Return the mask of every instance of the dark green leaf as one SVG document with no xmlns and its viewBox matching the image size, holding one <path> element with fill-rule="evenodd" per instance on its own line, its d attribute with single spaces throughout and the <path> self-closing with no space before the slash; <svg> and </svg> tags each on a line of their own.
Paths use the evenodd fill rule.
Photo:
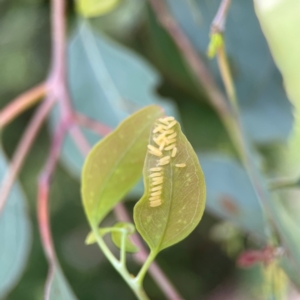
<svg viewBox="0 0 300 300">
<path fill-rule="evenodd" d="M 164 113 L 161 108 L 157 106 L 149 106 L 139 111 L 121 123 L 115 131 L 106 137 L 95 146 L 89 154 L 84 165 L 82 176 L 82 194 L 83 202 L 87 217 L 92 225 L 98 225 L 112 208 L 128 193 L 141 177 L 144 159 L 146 154 L 146 147 L 148 142 L 150 130 L 154 121 Z"/>
<path fill-rule="evenodd" d="M 4 298 L 7 293 L 17 284 L 26 265 L 29 254 L 31 242 L 31 228 L 30 221 L 27 214 L 27 206 L 25 202 L 24 196 L 19 185 L 16 183 L 13 187 L 3 211 L 1 212 L 0 219 L 0 289 L 0 299 Z M 1 148 L 0 150 L 0 181 L 2 181 L 8 168 L 7 163 Z"/>
<path fill-rule="evenodd" d="M 148 151 L 144 166 L 144 178 L 145 192 L 142 198 L 136 204 L 134 210 L 134 219 L 137 229 L 149 246 L 153 252 L 157 253 L 163 249 L 168 247 L 180 241 L 190 234 L 200 221 L 205 207 L 205 182 L 203 174 L 196 155 L 192 147 L 182 132 L 179 124 L 177 123 L 173 128 L 176 134 L 176 142 L 177 152 L 175 157 L 171 157 L 168 164 L 161 166 L 162 170 L 153 173 L 149 169 L 157 167 L 159 158 Z M 163 182 L 155 187 L 161 186 L 160 205 L 154 207 L 150 206 L 150 203 L 157 203 L 158 199 L 150 202 L 151 190 L 154 186 L 152 176 L 156 173 L 162 173 L 158 178 L 162 177 Z M 150 145 L 156 145 L 153 138 L 157 138 L 157 134 L 151 133 L 150 141 Z M 163 150 L 163 155 L 170 156 L 173 150 Z M 185 164 L 185 167 L 178 167 L 177 164 Z M 156 125 L 160 122 L 156 121 Z"/>
</svg>

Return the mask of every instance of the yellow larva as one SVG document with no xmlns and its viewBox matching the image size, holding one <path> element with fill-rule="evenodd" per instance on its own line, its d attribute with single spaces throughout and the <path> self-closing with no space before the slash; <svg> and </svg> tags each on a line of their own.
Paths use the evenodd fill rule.
<svg viewBox="0 0 300 300">
<path fill-rule="evenodd" d="M 167 125 L 169 125 L 169 121 L 167 120 L 165 119 L 167 118 L 160 118 L 159 121 L 164 124 Z"/>
<path fill-rule="evenodd" d="M 170 134 L 174 133 L 174 129 L 170 129 L 166 131 L 163 132 L 166 134 Z"/>
<path fill-rule="evenodd" d="M 168 129 L 172 128 L 177 122 L 178 121 L 174 120 L 168 124 Z"/>
<path fill-rule="evenodd" d="M 163 140 L 160 145 L 159 148 L 159 149 L 161 152 L 164 148 L 166 142 Z"/>
<path fill-rule="evenodd" d="M 163 157 L 158 161 L 162 162 L 170 159 L 170 156 L 165 156 Z"/>
<path fill-rule="evenodd" d="M 165 139 L 166 133 L 164 132 L 160 134 L 155 140 L 156 143 L 160 143 L 161 141 Z"/>
<path fill-rule="evenodd" d="M 169 151 L 167 150 L 172 150 L 175 146 L 176 148 L 176 144 L 172 144 L 172 145 L 165 147 L 164 150 Z"/>
<path fill-rule="evenodd" d="M 158 181 L 152 181 L 151 185 L 153 186 L 162 184 L 163 183 L 163 179 L 162 179 Z"/>
<path fill-rule="evenodd" d="M 153 133 L 156 133 L 163 130 L 162 126 L 160 125 L 158 125 L 153 131 Z"/>
<path fill-rule="evenodd" d="M 152 173 L 150 176 L 150 178 L 155 177 L 161 177 L 162 175 L 162 173 L 160 172 L 155 172 L 157 173 Z"/>
<path fill-rule="evenodd" d="M 163 155 L 156 152 L 150 151 L 149 152 L 149 153 L 155 156 L 158 156 L 159 157 Z"/>
<path fill-rule="evenodd" d="M 161 156 L 162 154 L 162 152 L 157 148 L 151 145 L 149 145 L 147 146 L 151 153 L 152 154 L 157 156 Z"/>
<path fill-rule="evenodd" d="M 174 133 L 168 136 L 167 137 L 168 140 L 170 140 L 176 137 L 177 135 L 177 134 L 175 131 Z"/>
<path fill-rule="evenodd" d="M 184 163 L 180 163 L 182 164 L 177 164 L 174 166 L 181 168 L 187 167 L 186 166 L 186 164 Z"/>
<path fill-rule="evenodd" d="M 160 199 L 160 195 L 155 196 L 151 197 L 150 196 L 149 201 L 153 201 L 159 199 Z"/>
<path fill-rule="evenodd" d="M 162 186 L 156 186 L 158 187 L 153 187 L 151 190 L 151 192 L 157 191 L 162 189 Z"/>
<path fill-rule="evenodd" d="M 161 189 L 160 191 L 158 191 L 151 193 L 151 198 L 153 196 L 157 196 L 162 194 L 162 193 Z"/>
<path fill-rule="evenodd" d="M 178 148 L 174 147 L 171 154 L 171 157 L 175 157 L 177 152 L 177 149 Z"/>
<path fill-rule="evenodd" d="M 154 181 L 159 181 L 163 180 L 163 177 L 161 176 L 159 177 L 155 177 L 151 178 L 153 182 Z"/>
<path fill-rule="evenodd" d="M 150 207 L 156 207 L 161 205 L 162 204 L 160 199 L 152 202 L 150 202 Z"/>
<path fill-rule="evenodd" d="M 166 117 L 163 119 L 167 121 L 171 121 L 175 120 L 175 118 L 171 116 L 167 117 Z"/>
<path fill-rule="evenodd" d="M 160 167 L 161 166 L 166 165 L 170 163 L 170 160 L 167 161 L 159 162 Z"/>
<path fill-rule="evenodd" d="M 155 168 L 150 168 L 150 171 L 160 171 L 163 169 L 160 167 L 153 167 Z"/>
<path fill-rule="evenodd" d="M 166 141 L 167 146 L 168 145 L 172 143 L 176 142 L 176 138 L 172 138 L 174 139 L 167 139 Z"/>
</svg>

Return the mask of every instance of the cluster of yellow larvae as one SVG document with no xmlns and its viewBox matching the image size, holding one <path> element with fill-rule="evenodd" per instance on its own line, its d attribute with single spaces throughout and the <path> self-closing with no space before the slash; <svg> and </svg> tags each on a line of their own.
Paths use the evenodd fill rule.
<svg viewBox="0 0 300 300">
<path fill-rule="evenodd" d="M 176 140 L 177 133 L 173 128 L 177 122 L 173 117 L 166 117 L 164 118 L 160 118 L 153 131 L 153 140 L 158 147 L 152 145 L 148 145 L 149 153 L 153 155 L 158 157 L 157 163 L 156 167 L 150 169 L 151 188 L 151 192 L 149 200 L 150 202 L 150 207 L 156 207 L 162 205 L 161 197 L 163 185 L 163 170 L 164 166 L 170 163 L 171 158 L 175 157 L 177 153 Z M 182 168 L 186 166 L 186 164 L 182 163 L 174 165 L 177 167 Z M 163 151 L 169 151 L 169 155 L 163 156 Z"/>
</svg>

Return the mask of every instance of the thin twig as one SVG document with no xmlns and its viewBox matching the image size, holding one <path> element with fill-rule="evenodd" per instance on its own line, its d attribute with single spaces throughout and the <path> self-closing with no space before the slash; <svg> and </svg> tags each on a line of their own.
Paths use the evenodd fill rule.
<svg viewBox="0 0 300 300">
<path fill-rule="evenodd" d="M 52 243 L 51 234 L 49 227 L 48 208 L 49 189 L 51 178 L 55 169 L 63 142 L 65 136 L 68 128 L 69 124 L 62 122 L 58 124 L 52 140 L 51 148 L 45 165 L 41 174 L 39 178 L 38 189 L 38 202 L 37 200 L 38 207 L 37 211 L 38 213 L 39 227 L 44 248 L 48 258 L 51 262 L 55 256 Z"/>
<path fill-rule="evenodd" d="M 149 268 L 149 272 L 153 279 L 160 287 L 163 292 L 168 299 L 173 300 L 179 300 L 183 299 L 179 293 L 166 276 L 162 271 L 155 261 L 154 261 Z M 135 233 L 130 237 L 133 243 L 139 248 L 139 252 L 134 256 L 137 262 L 143 264 L 149 255 L 149 253 L 146 249 L 139 236 Z M 118 220 L 126 222 L 133 223 L 129 216 L 128 212 L 123 204 L 119 203 L 114 209 L 115 214 Z"/>
<path fill-rule="evenodd" d="M 212 23 L 211 28 L 211 33 L 223 33 L 225 30 L 225 26 L 227 14 L 229 7 L 231 3 L 231 0 L 222 0 L 216 15 L 215 16 Z"/>
<path fill-rule="evenodd" d="M 10 102 L 6 107 L 1 110 L 0 115 L 0 128 L 6 126 L 20 114 L 24 111 L 32 106 L 42 99 L 41 98 L 45 96 L 47 88 L 47 84 L 45 83 L 41 83 L 22 94 L 20 95 L 15 99 Z"/>
<path fill-rule="evenodd" d="M 78 124 L 87 128 L 93 131 L 99 135 L 101 136 L 105 136 L 113 131 L 113 129 L 104 124 L 98 122 L 80 113 L 75 113 L 75 117 Z"/>
<path fill-rule="evenodd" d="M 217 85 L 209 70 L 205 64 L 200 58 L 195 50 L 189 40 L 183 32 L 172 16 L 169 12 L 164 0 L 148 0 L 157 16 L 158 19 L 161 24 L 170 35 L 182 54 L 184 59 L 192 72 L 192 75 L 196 78 L 199 88 L 203 88 L 207 95 L 211 103 L 222 119 L 227 118 L 231 115 L 231 111 L 224 96 L 217 86 Z"/>
<path fill-rule="evenodd" d="M 0 215 L 3 210 L 6 200 L 13 185 L 23 164 L 25 158 L 37 134 L 54 103 L 54 98 L 49 97 L 42 103 L 35 113 L 24 133 L 19 143 L 15 152 L 8 171 L 2 183 L 0 190 Z"/>
</svg>

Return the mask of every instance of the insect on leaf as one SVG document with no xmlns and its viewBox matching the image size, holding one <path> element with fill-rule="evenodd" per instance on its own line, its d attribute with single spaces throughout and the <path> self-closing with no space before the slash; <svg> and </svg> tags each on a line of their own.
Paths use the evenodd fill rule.
<svg viewBox="0 0 300 300">
<path fill-rule="evenodd" d="M 144 177 L 145 193 L 134 209 L 134 219 L 137 229 L 149 246 L 152 252 L 156 253 L 180 241 L 189 235 L 201 220 L 205 206 L 206 189 L 204 176 L 197 157 L 192 147 L 182 132 L 179 124 L 171 117 L 163 118 L 160 126 L 160 121 L 156 122 L 150 137 L 149 150 L 147 154 L 144 166 Z"/>
<path fill-rule="evenodd" d="M 158 106 L 148 106 L 132 115 L 132 116 L 126 119 L 110 134 L 93 147 L 86 160 L 83 168 L 82 179 L 82 195 L 85 211 L 91 225 L 97 226 L 110 211 L 130 190 L 135 185 L 142 175 L 143 164 L 146 153 L 146 147 L 148 142 L 150 130 L 155 120 L 159 117 L 163 115 L 163 110 Z"/>
</svg>

